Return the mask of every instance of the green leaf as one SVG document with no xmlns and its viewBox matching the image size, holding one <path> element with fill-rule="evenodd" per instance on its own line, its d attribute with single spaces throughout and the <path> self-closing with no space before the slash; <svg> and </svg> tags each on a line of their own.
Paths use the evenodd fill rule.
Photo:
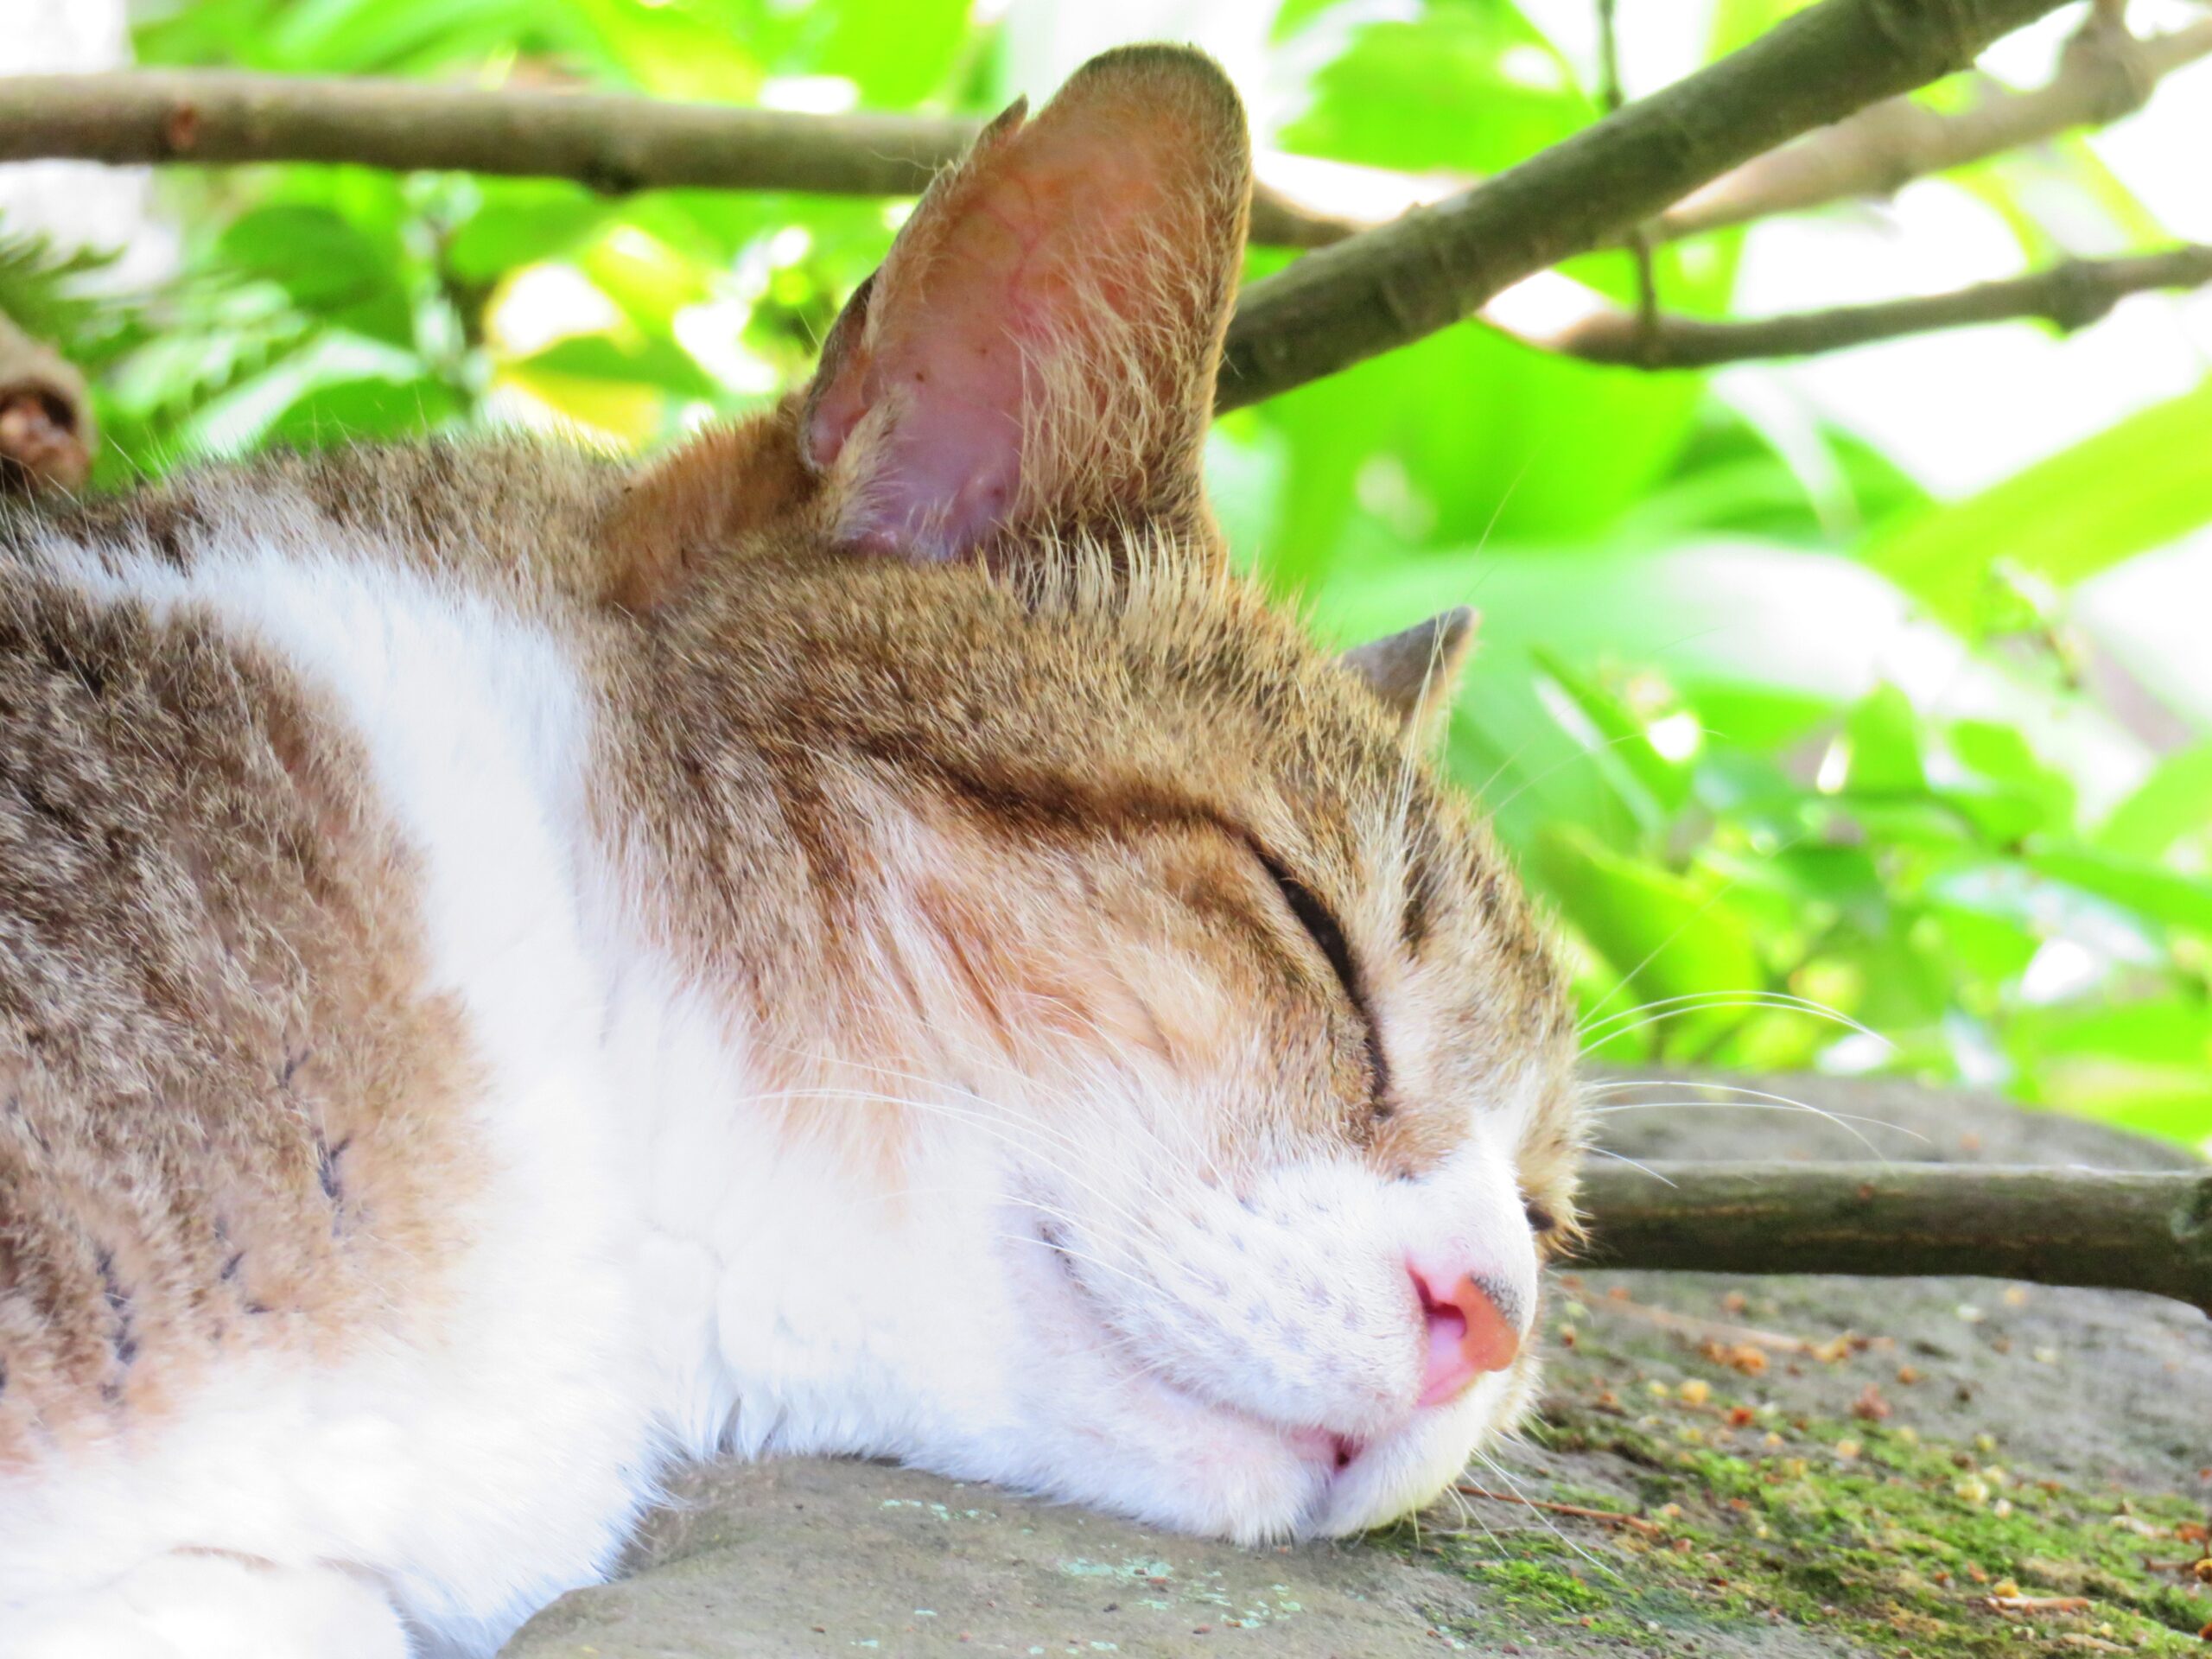
<svg viewBox="0 0 2212 1659">
<path fill-rule="evenodd" d="M 1928 778 L 1922 760 L 1919 719 L 1909 699 L 1894 685 L 1884 685 L 1856 706 L 1847 717 L 1841 736 L 1848 754 L 1844 786 L 1853 798 L 1925 795 Z"/>
<path fill-rule="evenodd" d="M 1272 567 L 1287 586 L 1308 582 L 1346 558 L 1363 521 L 1402 543 L 1437 545 L 1584 537 L 1613 520 L 1670 467 L 1692 428 L 1702 392 L 1699 377 L 1642 375 L 1559 359 L 1471 323 L 1271 401 L 1261 413 L 1293 442 L 1286 494 L 1270 543 Z M 1467 0 L 1350 26 L 1347 43 L 1313 76 L 1309 105 L 1281 131 L 1281 144 L 1300 153 L 1421 173 L 1493 174 L 1587 125 L 1599 112 L 1560 53 L 1505 0 Z M 1661 287 L 1670 304 L 1724 300 L 1733 263 L 1700 253 L 1698 279 L 1673 248 L 1660 251 Z M 1617 250 L 1574 263 L 1573 275 L 1618 299 L 1634 292 L 1634 262 Z M 1324 13 L 1310 35 L 1332 42 L 1350 11 Z"/>
<path fill-rule="evenodd" d="M 2025 861 L 2031 869 L 2122 906 L 2155 922 L 2212 938 L 2212 882 L 2183 876 L 2152 865 L 2088 849 L 2064 849 L 2031 855 Z"/>
<path fill-rule="evenodd" d="M 839 76 L 853 81 L 863 106 L 893 109 L 912 106 L 942 89 L 957 66 L 968 34 L 970 0 L 842 0 L 842 3 L 807 8 L 818 27 L 809 32 L 803 63 L 807 73 Z M 789 60 L 779 67 L 798 67 Z"/>
<path fill-rule="evenodd" d="M 1605 1014 L 1662 999 L 1700 993 L 1738 994 L 1763 989 L 1769 982 L 1751 936 L 1717 884 L 1700 883 L 1616 853 L 1573 826 L 1553 826 L 1540 836 L 1535 849 L 1534 870 L 1580 932 L 1607 959 L 1630 994 L 1613 998 Z M 1737 1012 L 1684 1016 L 1677 1027 L 1712 1033 L 1739 1022 Z"/>
<path fill-rule="evenodd" d="M 765 71 L 752 29 L 741 26 L 753 9 L 698 3 L 640 6 L 629 0 L 563 0 L 560 9 L 573 17 L 578 39 L 614 79 L 641 92 L 687 101 L 753 100 L 759 94 Z"/>
<path fill-rule="evenodd" d="M 1859 932 L 1879 933 L 1892 925 L 1892 899 L 1874 857 L 1863 848 L 1807 842 L 1743 854 L 1708 853 L 1704 861 L 1729 874 L 1740 888 L 1769 891 L 1785 901 L 1789 919 L 1801 923 L 1809 920 L 1824 926 L 1847 919 Z"/>
<path fill-rule="evenodd" d="M 2116 806 L 2095 832 L 2096 845 L 2113 854 L 2147 861 L 2158 860 L 2183 838 L 2212 830 L 2212 742 L 2206 742 L 2168 756 L 2137 789 Z"/>
<path fill-rule="evenodd" d="M 425 429 L 455 412 L 454 395 L 414 354 L 353 335 L 324 334 L 206 404 L 182 429 L 181 440 L 190 452 L 232 455 L 277 442 L 315 447 L 357 439 L 386 437 Z"/>
<path fill-rule="evenodd" d="M 2212 520 L 2212 379 L 2190 392 L 2148 408 L 1966 501 L 1918 516 L 1893 533 L 1875 537 L 1862 556 L 1948 622 L 1971 628 L 1991 593 L 1993 567 L 2001 563 L 2063 587 L 2165 543 Z"/>
<path fill-rule="evenodd" d="M 1688 770 L 1664 759 L 1652 746 L 1643 725 L 1624 705 L 1572 669 L 1554 652 L 1538 646 L 1531 653 L 1538 665 L 1537 693 L 1570 737 L 1591 754 L 1592 761 L 1648 834 L 1656 834 L 1688 797 L 1690 783 Z"/>
<path fill-rule="evenodd" d="M 2043 762 L 2017 728 L 1988 721 L 1967 720 L 1955 722 L 1946 733 L 1948 749 L 1961 764 L 1999 788 L 2005 799 L 2027 815 L 2024 827 L 2010 833 L 2015 836 L 2039 828 L 2063 828 L 2072 823 L 2076 803 L 2075 786 L 2063 772 Z M 1947 791 L 1947 798 L 1964 801 L 1964 791 Z"/>
<path fill-rule="evenodd" d="M 1486 174 L 1501 171 L 1598 115 L 1563 56 L 1512 6 L 1499 0 L 1473 0 L 1469 3 L 1433 6 L 1414 19 L 1385 18 L 1355 29 L 1348 47 L 1314 73 L 1308 110 L 1283 130 L 1281 142 L 1290 149 L 1420 173 L 1446 171 Z"/>
<path fill-rule="evenodd" d="M 1469 323 L 1273 399 L 1257 413 L 1292 443 L 1287 490 L 1270 537 L 1270 566 L 1287 586 L 1308 585 L 1342 568 L 1370 568 L 1359 535 L 1372 535 L 1394 546 L 1484 547 L 1495 543 L 1574 543 L 1596 538 L 1673 466 L 1694 421 L 1701 391 L 1695 376 L 1638 376 L 1548 356 Z"/>
<path fill-rule="evenodd" d="M 1784 460 L 1776 436 L 1788 424 L 1779 420 L 1755 423 L 1733 407 L 1709 400 L 1668 476 L 1634 505 L 1621 533 L 1655 544 L 1679 542 L 1692 534 L 1727 531 L 1816 548 L 1833 547 L 1840 537 L 1929 505 L 1929 496 L 1888 459 L 1848 432 L 1815 426 L 1801 434 L 1797 447 L 1814 457 L 1796 466 Z"/>
<path fill-rule="evenodd" d="M 1971 720 L 1955 722 L 1945 731 L 1943 745 L 1953 776 L 1932 791 L 1935 798 L 1967 819 L 1984 842 L 2009 848 L 2039 832 L 2068 836 L 2072 831 L 2076 797 L 2075 786 L 2066 775 L 2042 762 L 2017 728 L 1991 721 Z"/>
<path fill-rule="evenodd" d="M 121 308 L 115 302 L 86 291 L 82 279 L 112 267 L 117 254 L 94 250 L 60 252 L 42 235 L 10 235 L 0 221 L 0 313 L 32 338 L 54 344 L 80 367 L 86 366 L 86 347 L 118 331 L 123 322 Z"/>
<path fill-rule="evenodd" d="M 232 223 L 217 241 L 215 257 L 241 274 L 276 283 L 302 308 L 339 328 L 402 345 L 412 341 L 413 312 L 396 260 L 397 250 L 381 247 L 352 221 L 327 207 L 285 202 L 253 209 Z"/>
<path fill-rule="evenodd" d="M 2212 1012 L 2200 994 L 2154 996 L 2134 1001 L 2025 1010 L 2016 1023 L 2007 1045 L 2044 1103 L 2138 1132 L 2199 1145 L 2212 1128 Z"/>
<path fill-rule="evenodd" d="M 578 184 L 550 180 L 484 180 L 478 207 L 449 236 L 443 249 L 446 264 L 454 274 L 467 282 L 486 284 L 515 268 L 557 257 L 570 251 L 602 224 L 614 209 L 608 200 Z"/>
<path fill-rule="evenodd" d="M 1716 57 L 1736 51 L 1767 32 L 1789 15 L 1804 8 L 1812 0 L 1719 0 L 1712 16 L 1710 55 Z"/>
<path fill-rule="evenodd" d="M 706 299 L 711 291 L 709 275 L 696 261 L 633 224 L 616 223 L 579 253 L 575 261 L 579 270 L 635 323 L 651 332 L 665 333 L 679 309 Z"/>
<path fill-rule="evenodd" d="M 665 340 L 650 340 L 626 346 L 601 334 L 569 337 L 530 357 L 508 365 L 511 370 L 527 374 L 550 373 L 565 378 L 637 383 L 687 398 L 712 399 L 719 390 L 690 355 Z"/>
<path fill-rule="evenodd" d="M 2024 971 L 2044 941 L 2014 918 L 1936 902 L 1929 905 L 1928 913 L 1941 925 L 1949 952 L 1967 973 L 1992 985 L 2013 980 Z"/>
<path fill-rule="evenodd" d="M 1948 966 L 1926 937 L 1916 938 L 1910 921 L 1838 955 L 1855 969 L 1864 990 L 1852 1013 L 1864 1023 L 1884 1033 L 1909 1033 L 1937 1027 L 1953 1005 Z"/>
</svg>

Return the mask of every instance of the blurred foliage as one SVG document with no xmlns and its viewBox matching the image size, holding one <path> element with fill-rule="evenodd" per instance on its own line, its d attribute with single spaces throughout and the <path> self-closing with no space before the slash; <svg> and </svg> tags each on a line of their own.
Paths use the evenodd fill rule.
<svg viewBox="0 0 2212 1659">
<path fill-rule="evenodd" d="M 2211 1133 L 2212 737 L 2158 760 L 2101 703 L 2065 617 L 2071 584 L 2212 520 L 2212 383 L 2145 411 L 1969 500 L 1939 505 L 1883 456 L 1839 430 L 1776 429 L 1704 375 L 1647 376 L 1548 358 L 1469 326 L 1227 420 L 1213 440 L 1215 492 L 1239 553 L 1345 640 L 1463 601 L 1484 611 L 1484 644 L 1448 741 L 1452 770 L 1483 798 L 1567 934 L 1598 1052 L 1612 1061 L 1900 1070 L 1999 1085 L 2018 1096 L 2194 1141 Z M 610 447 L 643 448 L 772 396 L 801 373 L 842 299 L 882 254 L 897 204 L 678 191 L 607 200 L 570 183 L 261 167 L 164 179 L 188 250 L 177 279 L 130 307 L 73 302 L 37 249 L 0 246 L 0 302 L 33 308 L 99 377 L 110 482 L 196 455 L 502 423 L 561 427 Z M 146 62 L 597 86 L 792 107 L 991 110 L 1034 79 L 1003 25 L 976 25 L 959 0 L 181 0 L 138 30 Z M 1291 151 L 1417 171 L 1492 172 L 1588 124 L 1596 102 L 1562 52 L 1510 0 L 1435 0 L 1382 11 L 1354 0 L 1254 0 L 1274 7 L 1272 49 L 1306 97 L 1274 140 Z M 2033 181 L 2068 174 L 2120 247 L 2158 239 L 2157 223 L 2075 141 L 1961 179 L 2038 258 L 2057 248 Z M 1670 306 L 1713 315 L 1727 308 L 1741 234 L 1662 250 L 1657 276 Z M 1905 630 L 1926 668 L 1912 688 L 1866 682 L 1865 639 Z M 1786 0 L 1721 0 L 1710 49 L 1740 44 L 1789 9 Z M 1580 260 L 1573 273 L 1617 296 L 1634 291 L 1625 255 Z"/>
</svg>

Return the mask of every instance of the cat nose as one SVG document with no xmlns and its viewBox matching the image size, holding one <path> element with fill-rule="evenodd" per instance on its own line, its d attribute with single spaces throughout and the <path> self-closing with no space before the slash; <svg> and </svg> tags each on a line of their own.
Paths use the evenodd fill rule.
<svg viewBox="0 0 2212 1659">
<path fill-rule="evenodd" d="M 1426 1327 L 1425 1360 L 1417 1403 L 1423 1407 L 1444 1404 L 1465 1393 L 1482 1375 L 1507 1369 L 1518 1354 L 1522 1310 L 1518 1295 L 1500 1280 L 1455 1267 L 1440 1268 L 1417 1260 L 1408 1263 L 1420 1300 Z"/>
</svg>

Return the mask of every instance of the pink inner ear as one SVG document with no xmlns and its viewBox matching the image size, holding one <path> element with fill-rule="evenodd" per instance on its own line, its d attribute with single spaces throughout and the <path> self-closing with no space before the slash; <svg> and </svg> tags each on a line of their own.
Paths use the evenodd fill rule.
<svg viewBox="0 0 2212 1659">
<path fill-rule="evenodd" d="M 1128 362 L 1087 362 L 1103 331 L 1084 307 L 1124 316 L 1161 289 L 1140 262 L 1176 257 L 1173 231 L 1185 229 L 1168 194 L 1179 161 L 1155 121 L 1146 131 L 1130 99 L 1091 97 L 1072 111 L 1056 105 L 1032 124 L 983 149 L 942 197 L 927 200 L 877 280 L 864 330 L 812 405 L 807 442 L 817 465 L 832 464 L 868 414 L 882 411 L 882 430 L 865 436 L 844 532 L 855 544 L 921 561 L 952 559 L 987 540 L 1014 515 L 1023 486 L 1025 405 L 1052 397 L 1053 421 L 1096 426 L 1117 400 L 1106 375 L 1128 376 Z"/>
<path fill-rule="evenodd" d="M 974 194 L 955 232 L 931 249 L 915 313 L 887 319 L 884 336 L 861 376 L 856 402 L 861 410 L 895 401 L 893 419 L 863 513 L 862 543 L 928 559 L 949 559 L 990 535 L 1011 513 L 1020 481 L 1025 353 L 1051 350 L 1052 324 L 1040 319 L 1034 266 L 1046 232 L 1020 174 L 1008 169 Z"/>
</svg>

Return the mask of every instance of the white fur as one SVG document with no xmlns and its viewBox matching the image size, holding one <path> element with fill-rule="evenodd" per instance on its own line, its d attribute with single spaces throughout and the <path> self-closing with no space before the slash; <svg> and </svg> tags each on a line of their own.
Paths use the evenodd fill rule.
<svg viewBox="0 0 2212 1659">
<path fill-rule="evenodd" d="M 150 563 L 111 577 L 57 553 L 96 594 L 209 610 L 291 658 L 308 683 L 330 694 L 360 734 L 394 816 L 423 857 L 432 975 L 465 999 L 473 1044 L 489 1083 L 474 1111 L 496 1168 L 467 1225 L 473 1249 L 440 1326 L 326 1370 L 265 1362 L 226 1370 L 151 1445 L 99 1446 L 41 1485 L 0 1501 L 0 1605 L 99 1586 L 172 1549 L 217 1548 L 279 1564 L 348 1563 L 376 1575 L 410 1619 L 449 1640 L 488 1648 L 543 1600 L 601 1572 L 650 1484 L 656 1449 L 644 1364 L 633 1337 L 634 1217 L 608 1170 L 620 1167 L 611 1081 L 598 1040 L 606 995 L 581 931 L 576 892 L 579 766 L 590 728 L 578 678 L 550 644 L 484 601 L 450 594 L 358 549 L 308 546 L 305 528 L 279 519 L 237 526 L 226 556 L 181 575 Z"/>
<path fill-rule="evenodd" d="M 899 1186 L 887 1192 L 855 1175 L 842 1143 L 772 1138 L 743 1033 L 639 940 L 623 873 L 606 867 L 586 830 L 582 789 L 594 717 L 585 683 L 547 630 L 315 524 L 262 509 L 219 532 L 225 553 L 184 573 L 51 548 L 46 562 L 99 598 L 202 608 L 287 658 L 359 734 L 391 810 L 423 858 L 435 977 L 462 996 L 488 1084 L 472 1109 L 495 1167 L 471 1214 L 456 1305 L 436 1324 L 322 1369 L 267 1359 L 226 1370 L 148 1444 L 95 1447 L 28 1490 L 0 1488 L 0 1656 L 247 1654 L 283 1659 L 341 1651 L 315 1632 L 381 1597 L 420 1637 L 449 1650 L 486 1652 L 540 1604 L 603 1571 L 669 1454 L 868 1452 L 1243 1538 L 1348 1531 L 1392 1515 L 1452 1477 L 1508 1386 L 1494 1376 L 1450 1408 L 1417 1413 L 1421 1314 L 1404 1266 L 1409 1251 L 1452 1248 L 1533 1294 L 1535 1262 L 1513 1187 L 1511 1145 L 1525 1102 L 1495 1112 L 1464 1151 L 1421 1180 L 1393 1184 L 1349 1157 L 1290 1156 L 1253 1183 L 1220 1180 L 1181 1130 L 1192 1104 L 1142 1068 L 1050 1085 L 984 1073 L 986 1096 L 887 1075 L 851 1091 L 849 1111 L 905 1111 L 918 1127 Z M 1325 1429 L 1366 1448 L 1340 1476 Z"/>
<path fill-rule="evenodd" d="M 376 1586 L 335 1567 L 276 1567 L 222 1555 L 178 1553 L 156 1557 L 105 1585 L 96 1597 L 47 1598 L 5 1630 L 10 1659 L 407 1659 L 409 1638 L 386 1597 Z"/>
</svg>

